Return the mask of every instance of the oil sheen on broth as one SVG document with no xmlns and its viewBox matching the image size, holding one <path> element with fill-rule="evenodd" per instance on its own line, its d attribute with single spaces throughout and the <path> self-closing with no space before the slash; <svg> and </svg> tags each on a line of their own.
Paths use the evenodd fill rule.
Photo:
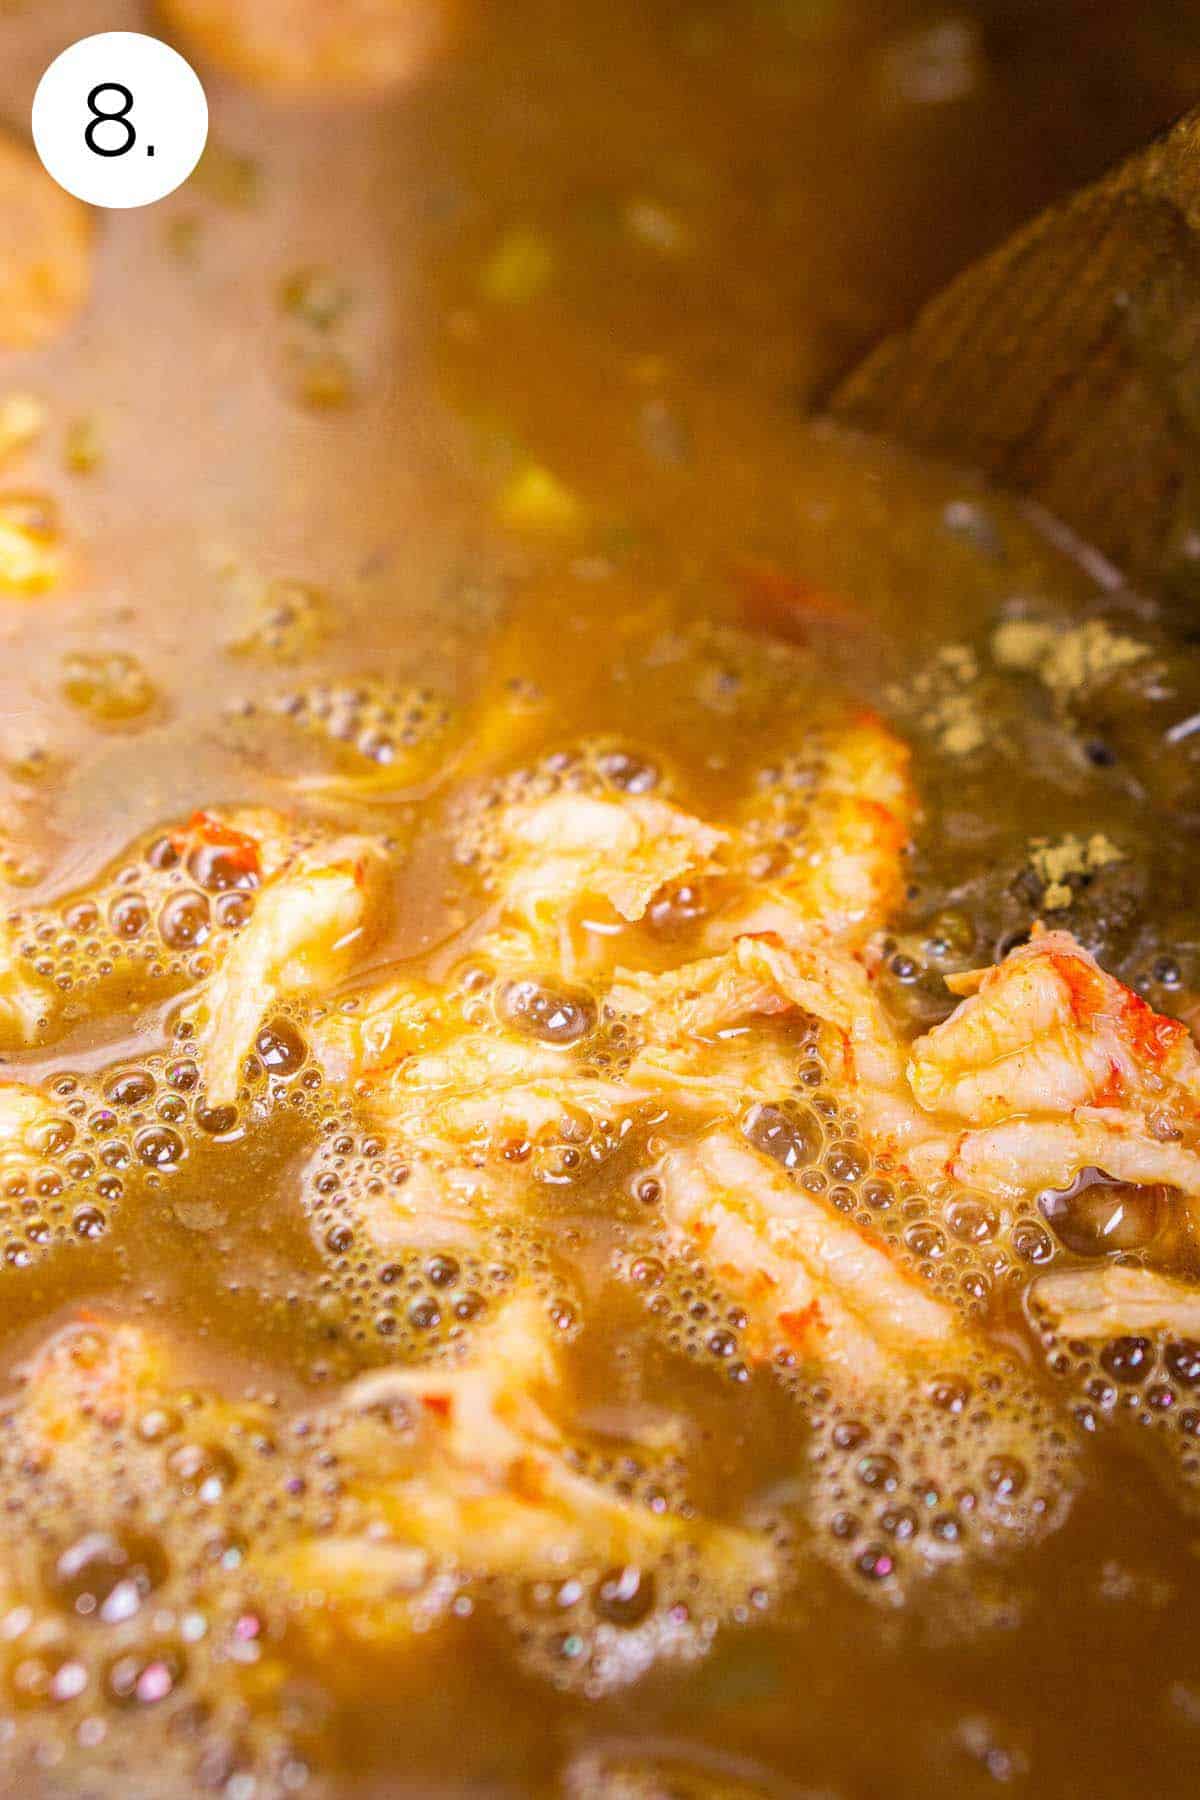
<svg viewBox="0 0 1200 1800">
<path fill-rule="evenodd" d="M 12 1794 L 681 1796 L 1193 1793 L 1200 1768 L 1195 1517 L 1200 1466 L 1200 946 L 1193 877 L 1200 675 L 1177 607 L 1123 589 L 1097 561 L 966 477 L 813 422 L 822 386 L 959 262 L 1170 114 L 1196 46 L 1154 50 L 1167 9 L 1140 9 L 1136 54 L 1065 6 L 1046 9 L 1087 79 L 1064 102 L 1054 33 L 1006 29 L 1002 9 L 688 4 L 504 9 L 171 1 L 154 22 L 202 65 L 213 114 L 211 147 L 192 182 L 157 208 L 93 221 L 49 183 L 14 131 L 0 138 L 0 1056 L 0 1758 Z M 148 21 L 66 3 L 0 18 L 0 99 L 15 122 L 50 56 L 85 31 Z"/>
</svg>

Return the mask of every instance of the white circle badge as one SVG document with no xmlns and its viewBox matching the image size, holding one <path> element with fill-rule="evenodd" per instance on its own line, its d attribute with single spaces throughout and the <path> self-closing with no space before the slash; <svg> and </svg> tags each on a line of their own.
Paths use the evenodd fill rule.
<svg viewBox="0 0 1200 1800">
<path fill-rule="evenodd" d="M 32 110 L 32 135 L 41 163 L 58 184 L 79 199 L 100 207 L 122 209 L 148 205 L 172 193 L 194 170 L 208 138 L 208 106 L 201 82 L 186 60 L 161 40 L 137 32 L 107 32 L 83 38 L 61 53 L 45 71 L 36 90 Z"/>
</svg>

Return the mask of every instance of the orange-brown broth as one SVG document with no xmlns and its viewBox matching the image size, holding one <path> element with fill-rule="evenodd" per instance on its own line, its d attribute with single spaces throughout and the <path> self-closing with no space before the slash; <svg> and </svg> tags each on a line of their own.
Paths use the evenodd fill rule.
<svg viewBox="0 0 1200 1800">
<path fill-rule="evenodd" d="M 471 16 L 430 84 L 391 100 L 283 104 L 207 71 L 214 149 L 193 182 L 160 206 L 99 221 L 94 297 L 56 349 L 0 356 L 0 382 L 44 398 L 51 424 L 18 479 L 58 503 L 70 573 L 46 599 L 0 602 L 3 835 L 24 865 L 6 908 L 44 918 L 197 806 L 302 806 L 323 824 L 395 837 L 391 923 L 368 960 L 449 980 L 468 962 L 488 901 L 453 848 L 457 808 L 488 779 L 601 735 L 667 769 L 682 803 L 720 820 L 790 727 L 874 706 L 912 740 L 922 813 L 895 948 L 917 958 L 949 911 L 960 935 L 949 957 L 881 978 L 891 1007 L 915 1028 L 948 1011 L 943 973 L 989 959 L 1037 913 L 1039 893 L 1012 884 L 1030 839 L 1103 828 L 1126 848 L 1125 865 L 1073 900 L 1071 922 L 1160 1007 L 1178 991 L 1155 972 L 1168 956 L 1192 983 L 1198 934 L 1184 838 L 1170 809 L 1087 756 L 1030 680 L 1003 674 L 979 695 L 985 741 L 968 762 L 948 751 L 929 673 L 947 643 L 985 657 L 996 618 L 1030 597 L 1057 619 L 1101 604 L 1104 581 L 966 478 L 812 423 L 805 413 L 839 368 L 968 255 L 1166 116 L 1182 81 L 1147 49 L 1111 92 L 1120 46 L 1064 5 L 1028 39 L 983 8 L 971 90 L 940 106 L 896 100 L 887 58 L 926 18 L 918 7 L 583 7 L 571 19 L 531 0 L 493 19 Z M 525 1281 L 569 1316 L 566 1407 L 584 1435 L 674 1410 L 700 1445 L 679 1491 L 721 1519 L 769 1503 L 786 1544 L 779 1590 L 694 1662 L 664 1662 L 632 1686 L 596 1695 L 579 1676 L 569 1593 L 472 1593 L 445 1629 L 394 1649 L 307 1635 L 281 1610 L 237 1637 L 248 1546 L 319 1526 L 336 1499 L 319 1410 L 350 1376 L 448 1340 L 451 1309 L 427 1338 L 404 1321 L 418 1293 L 359 1242 L 331 1250 L 308 1162 L 325 1120 L 354 1139 L 350 1167 L 371 1162 L 341 1096 L 294 1082 L 225 1142 L 186 1124 L 178 1167 L 132 1169 L 110 1201 L 84 1176 L 77 1191 L 5 1199 L 2 1357 L 9 1375 L 80 1308 L 142 1323 L 170 1344 L 202 1438 L 219 1436 L 213 1406 L 236 1406 L 237 1478 L 205 1509 L 184 1483 L 173 1566 L 136 1653 L 169 1668 L 174 1691 L 162 1704 L 117 1697 L 98 1626 L 66 1614 L 88 1685 L 60 1702 L 14 1652 L 0 1719 L 12 1793 L 439 1794 L 915 1794 L 1192 1792 L 1200 1762 L 1200 1682 L 1186 1441 L 1156 1424 L 1090 1433 L 1075 1418 L 1085 1374 L 1051 1370 L 1021 1308 L 1025 1263 L 973 1310 L 1012 1355 L 1011 1403 L 1039 1445 L 1069 1443 L 1084 1472 L 1065 1526 L 1021 1551 L 962 1557 L 945 1577 L 899 1582 L 895 1609 L 798 1525 L 806 1452 L 824 1401 L 790 1376 L 732 1380 L 709 1326 L 729 1300 L 684 1268 L 638 1283 L 613 1278 L 656 1249 L 627 1191 L 635 1150 L 543 1199 L 524 1227 L 490 1242 L 475 1275 L 486 1308 Z M 463 716 L 512 676 L 534 699 L 520 744 L 455 765 L 433 752 L 395 792 L 296 794 L 295 777 L 359 777 L 380 767 L 282 718 L 284 696 L 371 678 L 430 691 Z M 10 1561 L 28 1588 L 97 1514 L 139 1517 L 170 1477 L 124 1426 L 95 1450 L 94 1486 L 65 1488 L 25 1458 L 10 1418 L 0 1468 Z M 161 999 L 118 987 L 9 1069 L 100 1105 L 113 1068 L 152 1065 L 164 1095 L 178 1009 L 166 978 Z M 0 103 L 18 124 L 38 73 L 63 42 L 114 23 L 111 9 L 59 4 L 0 18 Z M 104 650 L 135 658 L 150 687 L 140 714 L 104 719 L 64 691 L 64 658 Z M 271 582 L 315 593 L 324 628 L 292 658 L 243 648 Z M 514 231 L 550 246 L 550 270 L 523 300 L 490 299 L 482 271 Z M 530 463 L 553 472 L 577 510 L 549 531 L 504 519 L 508 484 Z M 349 299 L 335 329 L 306 325 L 281 297 L 307 268 L 334 271 Z M 72 472 L 63 445 L 83 420 L 101 448 L 96 468 Z M 671 945 L 637 927 L 621 943 L 643 967 L 671 961 Z M 729 680 L 731 627 L 751 632 L 740 683 Z M 317 374 L 344 404 L 311 405 Z M 1064 94 L 1063 44 L 1083 74 Z"/>
</svg>

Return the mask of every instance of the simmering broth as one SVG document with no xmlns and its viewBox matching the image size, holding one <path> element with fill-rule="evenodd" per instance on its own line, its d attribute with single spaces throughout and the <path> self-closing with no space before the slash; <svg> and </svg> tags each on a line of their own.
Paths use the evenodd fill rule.
<svg viewBox="0 0 1200 1800">
<path fill-rule="evenodd" d="M 803 3 L 469 7 L 167 6 L 160 20 L 80 2 L 0 10 L 0 343 L 0 1055 L 0 1753 L 11 1794 L 692 1796 L 1192 1793 L 1200 1770 L 1195 1513 L 1200 1461 L 1200 1269 L 1194 1237 L 1200 1000 L 1194 632 L 1055 528 L 961 473 L 820 422 L 819 398 L 853 359 L 973 253 L 1162 124 L 1188 98 L 1200 51 L 1166 9 L 1011 8 Z M 120 24 L 175 34 L 205 74 L 213 134 L 197 175 L 161 205 L 91 221 L 58 213 L 18 140 L 38 74 L 69 40 Z"/>
</svg>

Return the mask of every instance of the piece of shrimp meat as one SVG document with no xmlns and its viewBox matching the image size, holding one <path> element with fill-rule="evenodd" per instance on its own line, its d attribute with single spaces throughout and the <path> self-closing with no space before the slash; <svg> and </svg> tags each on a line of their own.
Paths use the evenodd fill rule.
<svg viewBox="0 0 1200 1800">
<path fill-rule="evenodd" d="M 666 1213 L 673 1227 L 699 1249 L 713 1275 L 745 1303 L 757 1323 L 760 1353 L 789 1349 L 804 1363 L 824 1368 L 853 1383 L 873 1384 L 953 1351 L 965 1338 L 957 1314 L 894 1259 L 880 1243 L 817 1196 L 810 1194 L 729 1130 L 714 1130 L 693 1144 L 667 1153 L 660 1166 Z"/>
<path fill-rule="evenodd" d="M 161 1392 L 169 1361 L 166 1349 L 139 1325 L 114 1321 L 84 1311 L 41 1346 L 26 1367 L 22 1424 L 32 1447 L 43 1455 L 69 1460 L 89 1456 L 89 1425 L 108 1429 L 131 1422 L 139 1409 Z"/>
<path fill-rule="evenodd" d="M 903 893 L 903 859 L 914 811 L 907 746 L 872 714 L 864 714 L 841 729 L 817 734 L 797 758 L 787 758 L 740 808 L 740 857 L 751 885 L 730 913 L 717 921 L 711 936 L 723 942 L 740 933 L 773 933 L 785 943 L 804 943 L 818 935 L 857 951 L 886 923 Z"/>
<path fill-rule="evenodd" d="M 350 1502 L 360 1512 L 360 1530 L 327 1540 L 307 1539 L 285 1554 L 279 1570 L 313 1600 L 344 1614 L 370 1614 L 382 1591 L 439 1593 L 439 1572 L 461 1579 L 560 1579 L 572 1570 L 645 1569 L 674 1554 L 694 1558 L 700 1573 L 728 1595 L 731 1608 L 778 1574 L 770 1541 L 746 1529 L 657 1510 L 583 1471 L 549 1409 L 563 1382 L 543 1311 L 525 1296 L 513 1299 L 468 1361 L 452 1368 L 382 1370 L 355 1380 L 335 1405 L 342 1422 L 337 1439 Z M 390 1614 L 393 1630 L 411 1621 L 411 1604 Z"/>
<path fill-rule="evenodd" d="M 45 1160 L 62 1141 L 58 1134 L 63 1122 L 50 1098 L 34 1087 L 22 1083 L 0 1082 L 0 1176 L 27 1173 Z"/>
<path fill-rule="evenodd" d="M 211 1107 L 230 1105 L 237 1099 L 243 1066 L 267 1009 L 278 1001 L 332 985 L 366 949 L 371 933 L 380 922 L 387 860 L 372 838 L 348 837 L 303 854 L 260 890 L 253 916 L 213 976 L 198 1007 L 198 1036 Z"/>
<path fill-rule="evenodd" d="M 510 804 L 505 810 L 501 830 L 504 851 L 497 884 L 505 913 L 536 932 L 559 928 L 585 903 L 594 902 L 615 922 L 634 923 L 643 917 L 657 893 L 668 884 L 710 869 L 727 833 L 664 801 L 647 796 L 598 797 L 575 793 L 561 793 L 535 802 Z"/>
<path fill-rule="evenodd" d="M 1162 1331 L 1189 1340 L 1200 1339 L 1200 1288 L 1143 1268 L 1108 1263 L 1097 1267 L 1071 1270 L 1044 1276 L 1032 1288 L 1031 1304 L 1035 1314 L 1045 1314 L 1061 1338 L 1089 1340 Z"/>
<path fill-rule="evenodd" d="M 948 1159 L 951 1172 L 960 1180 L 1009 1196 L 1068 1186 L 1085 1167 L 1096 1167 L 1120 1182 L 1169 1185 L 1200 1199 L 1200 1056 L 1184 1024 L 1160 1015 L 1108 973 L 1068 933 L 1040 931 L 993 969 L 952 979 L 951 985 L 966 997 L 950 1018 L 914 1043 L 907 1071 L 912 1095 L 928 1115 L 956 1124 L 961 1134 Z"/>
</svg>

